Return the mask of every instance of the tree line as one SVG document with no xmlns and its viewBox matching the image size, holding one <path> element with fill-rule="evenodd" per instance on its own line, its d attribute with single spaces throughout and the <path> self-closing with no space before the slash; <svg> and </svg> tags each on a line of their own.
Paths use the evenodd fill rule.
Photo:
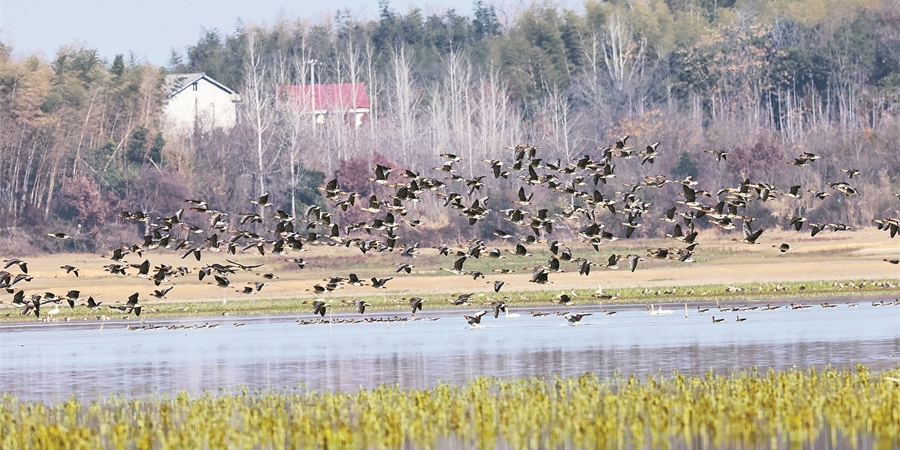
<svg viewBox="0 0 900 450">
<path fill-rule="evenodd" d="M 204 29 L 198 41 L 174 52 L 166 68 L 121 55 L 108 62 L 87 46 L 62 46 L 50 62 L 36 56 L 12 57 L 12 48 L 0 44 L 0 221 L 0 247 L 17 251 L 96 250 L 128 240 L 142 229 L 114 217 L 121 210 L 141 210 L 164 217 L 181 207 L 183 198 L 202 198 L 213 204 L 240 204 L 268 190 L 278 208 L 297 215 L 311 203 L 326 207 L 316 189 L 331 177 L 364 195 L 373 193 L 365 180 L 375 163 L 419 171 L 441 165 L 440 153 L 461 156 L 456 168 L 466 178 L 485 172 L 483 159 L 504 159 L 507 146 L 523 143 L 539 146 L 546 162 L 570 162 L 628 134 L 637 147 L 660 141 L 656 164 L 618 168 L 625 180 L 658 175 L 680 180 L 691 175 L 705 189 L 734 185 L 746 179 L 819 190 L 846 178 L 841 169 L 860 170 L 852 182 L 863 196 L 766 202 L 754 213 L 767 226 L 787 226 L 783 216 L 802 215 L 813 221 L 839 221 L 855 227 L 867 225 L 875 216 L 898 214 L 898 202 L 890 193 L 900 191 L 900 100 L 900 8 L 890 0 L 750 2 L 700 0 L 587 1 L 576 11 L 543 1 L 515 11 L 502 11 L 479 0 L 468 15 L 452 10 L 430 15 L 416 8 L 400 13 L 383 0 L 376 19 L 359 19 L 349 10 L 338 11 L 330 20 L 282 19 L 268 26 L 239 26 L 230 33 Z M 241 94 L 238 125 L 230 131 L 197 132 L 188 137 L 169 137 L 159 122 L 166 95 L 161 85 L 165 73 L 203 72 Z M 365 83 L 372 110 L 362 128 L 349 127 L 340 115 L 330 115 L 325 125 L 315 125 L 302 105 L 276 99 L 276 85 L 310 84 L 314 69 L 316 83 Z M 430 217 L 419 229 L 426 241 L 463 225 L 435 200 L 422 200 L 411 214 Z M 487 177 L 483 193 L 500 205 L 514 198 L 513 181 Z M 806 150 L 823 157 L 804 171 L 792 171 L 787 162 Z M 52 229 L 81 237 L 63 246 L 39 237 Z M 564 208 L 554 196 L 533 199 L 547 208 Z M 728 161 L 718 162 L 703 150 L 726 150 Z M 661 226 L 647 226 L 641 234 L 652 237 L 666 232 Z M 647 202 L 674 192 L 655 190 L 643 194 Z M 475 232 L 487 237 L 495 224 L 483 223 Z"/>
</svg>

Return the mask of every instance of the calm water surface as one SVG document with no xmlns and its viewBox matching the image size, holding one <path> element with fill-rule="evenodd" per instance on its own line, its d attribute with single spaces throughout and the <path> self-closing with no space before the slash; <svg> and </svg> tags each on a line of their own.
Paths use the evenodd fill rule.
<svg viewBox="0 0 900 450">
<path fill-rule="evenodd" d="M 481 375 L 504 377 L 567 376 L 595 371 L 601 378 L 618 373 L 653 374 L 675 370 L 696 375 L 710 369 L 724 373 L 730 369 L 851 366 L 859 362 L 876 369 L 895 368 L 900 361 L 900 306 L 873 306 L 866 300 L 853 309 L 840 302 L 838 308 L 794 310 L 720 312 L 714 308 L 700 315 L 694 305 L 685 319 L 684 307 L 665 306 L 674 314 L 649 316 L 643 306 L 616 306 L 617 314 L 610 317 L 593 308 L 569 307 L 569 311 L 594 313 L 575 327 L 556 315 L 532 317 L 528 310 L 515 311 L 520 317 L 484 317 L 482 327 L 470 328 L 461 316 L 478 310 L 424 311 L 418 316 L 440 320 L 376 323 L 298 325 L 297 318 L 310 319 L 310 315 L 148 321 L 158 326 L 219 324 L 218 328 L 165 329 L 128 331 L 126 325 L 139 325 L 135 322 L 106 322 L 101 333 L 99 322 L 36 323 L 0 325 L 0 376 L 3 391 L 28 399 L 57 399 L 74 395 L 91 399 L 99 394 L 150 395 L 162 393 L 232 390 L 244 386 L 263 389 L 307 388 L 345 390 L 374 387 L 383 383 L 396 383 L 405 388 L 431 387 L 440 381 L 459 383 Z M 713 325 L 711 315 L 726 319 Z M 359 318 L 344 313 L 334 318 Z M 748 318 L 737 323 L 736 315 Z"/>
</svg>

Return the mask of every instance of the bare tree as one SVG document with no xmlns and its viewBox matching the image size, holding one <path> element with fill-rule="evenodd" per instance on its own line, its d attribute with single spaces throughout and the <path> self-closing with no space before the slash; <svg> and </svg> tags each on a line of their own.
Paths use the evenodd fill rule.
<svg viewBox="0 0 900 450">
<path fill-rule="evenodd" d="M 568 98 L 563 92 L 562 94 L 557 86 L 553 86 L 552 88 L 548 87 L 546 95 L 547 99 L 545 107 L 547 113 L 550 117 L 550 122 L 553 126 L 550 130 L 550 136 L 559 154 L 567 161 L 573 160 L 574 150 L 571 140 L 572 124 L 570 120 L 571 105 Z"/>
<path fill-rule="evenodd" d="M 376 61 L 375 48 L 371 40 L 367 40 L 365 44 L 365 68 L 366 78 L 368 82 L 368 93 L 370 105 L 370 110 L 368 120 L 371 143 L 368 155 L 370 164 L 374 153 L 374 148 L 379 147 L 379 136 L 376 127 L 380 111 L 380 104 L 381 80 L 377 73 L 375 66 Z"/>
<path fill-rule="evenodd" d="M 472 75 L 471 65 L 461 52 L 451 51 L 444 59 L 444 63 L 447 77 L 445 81 L 445 93 L 449 101 L 449 112 L 450 126 L 452 130 L 454 151 L 450 153 L 464 152 L 470 175 L 475 172 L 474 164 L 477 158 L 473 153 L 472 132 L 472 107 L 469 91 Z"/>
<path fill-rule="evenodd" d="M 284 95 L 278 99 L 283 126 L 282 135 L 285 141 L 284 146 L 288 154 L 290 175 L 291 215 L 297 217 L 296 206 L 297 202 L 296 195 L 296 189 L 298 182 L 298 165 L 303 144 L 312 140 L 316 124 L 309 119 L 314 115 L 309 102 L 303 98 L 294 98 L 288 95 Z M 299 79 L 301 84 L 309 77 L 307 61 L 311 59 L 305 36 L 301 36 L 299 45 L 295 47 L 293 61 L 295 76 Z"/>
<path fill-rule="evenodd" d="M 251 29 L 247 31 L 246 79 L 242 94 L 242 106 L 240 110 L 246 119 L 252 134 L 252 147 L 255 151 L 256 167 L 255 175 L 259 188 L 259 194 L 266 192 L 266 177 L 271 167 L 276 164 L 277 155 L 269 155 L 274 137 L 273 129 L 276 119 L 274 96 L 273 71 L 273 64 L 267 60 L 262 48 L 261 36 L 263 30 Z"/>
<path fill-rule="evenodd" d="M 499 157 L 499 149 L 503 148 L 517 140 L 512 131 L 516 128 L 517 120 L 509 120 L 512 116 L 508 99 L 508 93 L 499 80 L 499 75 L 493 70 L 488 73 L 487 78 L 481 78 L 477 84 L 476 98 L 479 123 L 478 131 L 479 131 L 481 151 L 484 158 L 495 159 Z"/>
<path fill-rule="evenodd" d="M 602 44 L 604 61 L 609 75 L 615 87 L 620 90 L 624 89 L 627 82 L 631 80 L 637 71 L 644 55 L 645 41 L 635 42 L 632 29 L 621 14 L 615 13 L 610 16 L 606 31 L 605 39 Z"/>
<path fill-rule="evenodd" d="M 405 162 L 409 156 L 409 152 L 414 142 L 417 129 L 415 122 L 416 111 L 420 101 L 420 96 L 413 83 L 410 64 L 405 53 L 405 49 L 402 47 L 392 53 L 393 81 L 393 98 L 392 111 L 396 120 L 399 133 L 400 157 Z"/>
</svg>

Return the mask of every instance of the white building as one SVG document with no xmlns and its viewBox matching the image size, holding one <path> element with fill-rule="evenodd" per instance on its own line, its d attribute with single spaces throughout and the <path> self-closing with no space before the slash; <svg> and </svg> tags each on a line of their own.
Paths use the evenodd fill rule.
<svg viewBox="0 0 900 450">
<path fill-rule="evenodd" d="M 185 135 L 190 134 L 195 130 L 206 132 L 219 128 L 227 130 L 233 128 L 237 121 L 236 103 L 241 101 L 240 96 L 232 90 L 213 79 L 203 73 L 169 74 L 165 79 L 165 88 L 168 94 L 168 99 L 163 111 L 163 127 L 169 133 Z"/>
</svg>

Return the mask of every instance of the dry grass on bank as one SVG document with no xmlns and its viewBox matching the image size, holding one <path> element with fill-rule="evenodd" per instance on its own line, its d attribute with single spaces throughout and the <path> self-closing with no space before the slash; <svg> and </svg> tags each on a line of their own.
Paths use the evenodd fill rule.
<svg viewBox="0 0 900 450">
<path fill-rule="evenodd" d="M 698 262 L 689 264 L 645 258 L 635 272 L 594 267 L 589 276 L 579 276 L 575 264 L 563 262 L 564 273 L 551 273 L 551 284 L 541 285 L 530 283 L 531 271 L 524 268 L 546 263 L 551 254 L 542 243 L 529 246 L 535 256 L 519 257 L 506 253 L 503 259 L 471 259 L 465 263 L 465 270 L 478 270 L 486 274 L 484 279 L 455 275 L 440 269 L 451 267 L 456 257 L 440 257 L 435 249 L 423 248 L 417 258 L 400 257 L 400 252 L 362 255 L 357 249 L 323 245 L 314 246 L 308 251 L 284 255 L 262 255 L 249 251 L 235 255 L 205 252 L 200 262 L 168 250 L 157 250 L 141 255 L 129 254 L 128 263 L 141 263 L 146 257 L 152 265 L 163 264 L 189 267 L 193 272 L 156 288 L 151 281 L 133 276 L 112 276 L 102 268 L 112 261 L 103 255 L 73 254 L 52 255 L 27 258 L 29 273 L 34 276 L 33 282 L 16 284 L 29 294 L 51 292 L 61 295 L 71 289 L 81 290 L 81 297 L 92 296 L 106 305 L 124 302 L 134 292 L 140 293 L 141 303 L 163 309 L 168 305 L 202 302 L 259 303 L 258 314 L 278 311 L 279 300 L 288 308 L 295 308 L 303 301 L 323 297 L 339 304 L 338 298 L 365 298 L 383 308 L 404 308 L 399 299 L 414 296 L 441 298 L 463 293 L 479 293 L 496 297 L 507 295 L 517 300 L 523 296 L 545 303 L 561 292 L 575 290 L 590 296 L 601 284 L 605 292 L 631 294 L 621 300 L 641 301 L 641 293 L 703 287 L 705 292 L 725 293 L 728 286 L 772 285 L 794 283 L 810 283 L 809 289 L 841 291 L 837 283 L 886 280 L 894 285 L 900 277 L 900 267 L 883 261 L 900 256 L 900 243 L 874 228 L 858 231 L 821 234 L 814 238 L 804 233 L 768 231 L 761 245 L 751 246 L 731 241 L 731 235 L 706 234 L 695 256 Z M 588 245 L 572 246 L 573 254 L 603 264 L 611 253 L 646 255 L 649 248 L 674 246 L 675 241 L 659 239 L 635 239 L 609 243 L 597 253 Z M 346 276 L 352 272 L 363 278 L 394 276 L 384 289 L 350 286 L 319 297 L 312 292 L 313 286 L 332 276 Z M 230 277 L 234 288 L 220 288 L 208 277 L 199 282 L 197 272 L 200 267 L 213 263 L 228 264 L 226 258 L 246 265 L 265 264 L 251 271 L 239 271 Z M 11 295 L 3 294 L 0 318 L 16 320 L 19 315 L 9 305 Z M 267 284 L 260 292 L 250 295 L 238 293 L 246 284 L 265 280 Z M 394 273 L 398 262 L 415 264 L 412 275 Z M 164 301 L 151 296 L 153 290 L 174 285 Z M 80 277 L 68 274 L 60 268 L 64 263 L 80 267 Z M 793 250 L 783 254 L 771 246 L 789 242 Z M 294 257 L 303 257 L 308 263 L 304 270 L 288 260 Z M 507 282 L 497 295 L 492 288 L 494 279 Z M 488 242 L 488 247 L 510 248 L 508 242 Z M 280 279 L 264 280 L 258 274 L 275 273 Z M 492 272 L 493 268 L 509 268 L 516 272 L 504 274 Z M 252 313 L 255 307 L 248 305 L 239 309 Z M 19 270 L 14 266 L 7 269 L 15 275 Z"/>
</svg>

